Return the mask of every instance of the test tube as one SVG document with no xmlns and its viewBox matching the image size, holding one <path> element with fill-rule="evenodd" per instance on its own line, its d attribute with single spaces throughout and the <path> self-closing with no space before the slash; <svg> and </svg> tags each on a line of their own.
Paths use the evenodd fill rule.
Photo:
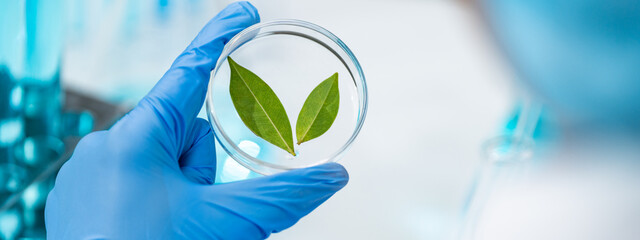
<svg viewBox="0 0 640 240">
<path fill-rule="evenodd" d="M 28 0 L 24 1 L 1 1 L 0 6 L 0 219 L 0 238 L 5 239 L 27 238 L 44 239 L 43 211 L 45 198 L 51 186 L 33 188 L 37 185 L 29 185 L 34 177 L 59 156 L 63 148 L 60 124 L 62 103 L 59 79 L 60 60 L 62 48 L 64 0 Z M 36 201 L 26 201 L 30 204 L 22 204 L 14 200 L 22 197 Z"/>
<path fill-rule="evenodd" d="M 469 240 L 476 239 L 476 231 L 478 226 L 478 222 L 481 218 L 487 201 L 494 192 L 498 189 L 509 183 L 516 178 L 520 177 L 525 174 L 529 166 L 529 161 L 533 153 L 534 142 L 533 135 L 539 122 L 542 108 L 541 104 L 528 99 L 523 101 L 517 116 L 517 122 L 515 127 L 511 133 L 488 140 L 483 146 L 484 157 L 484 161 L 481 168 L 474 181 L 463 210 L 462 223 L 459 239 L 464 240 Z"/>
</svg>

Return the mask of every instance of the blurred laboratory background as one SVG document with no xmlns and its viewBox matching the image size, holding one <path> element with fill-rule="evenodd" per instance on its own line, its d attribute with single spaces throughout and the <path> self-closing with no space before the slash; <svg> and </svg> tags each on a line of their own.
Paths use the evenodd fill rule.
<svg viewBox="0 0 640 240">
<path fill-rule="evenodd" d="M 349 185 L 289 230 L 272 235 L 270 239 L 452 239 L 471 223 L 463 221 L 477 200 L 474 189 L 483 188 L 477 179 L 483 165 L 487 144 L 501 144 L 514 121 L 514 110 L 533 107 L 521 98 L 513 85 L 515 76 L 501 57 L 471 4 L 461 1 L 429 0 L 360 0 L 338 1 L 253 0 L 253 4 L 259 9 L 262 21 L 285 18 L 305 20 L 322 26 L 340 37 L 358 57 L 368 81 L 370 99 L 368 116 L 360 136 L 341 162 L 350 172 Z M 207 21 L 232 1 L 226 0 L 47 0 L 2 0 L 0 4 L 0 192 L 0 239 L 44 239 L 43 210 L 45 200 L 58 168 L 67 160 L 78 138 L 92 130 L 106 129 L 146 94 Z M 219 172 L 217 182 L 231 181 L 248 176 L 247 170 L 231 160 L 220 148 L 217 159 L 227 172 Z"/>
</svg>

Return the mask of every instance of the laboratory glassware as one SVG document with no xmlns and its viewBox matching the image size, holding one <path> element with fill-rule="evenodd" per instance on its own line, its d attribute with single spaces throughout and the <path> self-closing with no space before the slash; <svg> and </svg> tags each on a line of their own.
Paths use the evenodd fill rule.
<svg viewBox="0 0 640 240">
<path fill-rule="evenodd" d="M 206 99 L 207 113 L 215 135 L 219 143 L 229 156 L 243 166 L 257 173 L 266 175 L 336 161 L 342 157 L 354 141 L 363 125 L 367 109 L 368 100 L 366 83 L 363 71 L 357 59 L 344 42 L 327 30 L 315 24 L 298 20 L 275 20 L 254 25 L 239 33 L 226 44 L 213 71 Z M 325 134 L 313 140 L 295 146 L 296 157 L 269 143 L 252 133 L 240 119 L 234 107 L 229 93 L 230 71 L 226 58 L 230 56 L 239 64 L 255 73 L 271 87 L 281 100 L 285 108 L 294 132 L 297 117 L 309 93 L 321 82 L 337 71 L 339 75 L 340 107 L 336 120 Z"/>
<path fill-rule="evenodd" d="M 523 178 L 526 174 L 530 167 L 530 161 L 534 152 L 535 143 L 534 138 L 534 133 L 539 125 L 542 109 L 542 105 L 528 97 L 520 104 L 515 127 L 516 128 L 506 134 L 488 140 L 482 145 L 483 161 L 479 171 L 474 181 L 463 210 L 463 216 L 461 228 L 458 237 L 461 240 L 472 240 L 477 238 L 478 223 L 482 218 L 484 209 L 489 199 L 497 190 L 507 186 L 517 180 Z"/>
<path fill-rule="evenodd" d="M 60 83 L 60 69 L 63 43 L 64 1 L 56 0 L 47 1 L 28 0 L 24 1 L 1 1 L 0 6 L 0 239 L 41 239 L 45 238 L 44 221 L 44 205 L 47 195 L 53 184 L 53 174 L 41 175 L 51 164 L 60 158 L 65 149 L 63 138 L 70 135 L 82 135 L 91 130 L 92 118 L 85 112 L 64 112 L 62 108 L 63 104 L 63 95 Z M 79 129 L 75 123 L 79 121 L 83 123 L 84 129 Z"/>
</svg>

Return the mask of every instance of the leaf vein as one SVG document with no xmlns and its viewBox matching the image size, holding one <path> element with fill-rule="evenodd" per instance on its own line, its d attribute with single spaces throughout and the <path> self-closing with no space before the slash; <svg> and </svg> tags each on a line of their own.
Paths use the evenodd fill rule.
<svg viewBox="0 0 640 240">
<path fill-rule="evenodd" d="M 289 151 L 293 152 L 293 151 L 287 143 L 279 129 L 276 126 L 271 117 L 267 112 L 262 105 L 260 101 L 253 92 L 252 90 L 246 82 L 244 77 L 243 76 L 238 70 L 238 69 L 233 68 L 249 91 L 256 101 L 260 107 L 267 117 L 267 118 L 278 134 L 280 138 Z"/>
<path fill-rule="evenodd" d="M 326 101 L 331 91 L 332 86 L 333 88 L 333 82 L 332 84 L 328 89 L 325 96 L 323 102 L 322 100 L 322 105 L 318 110 L 315 115 L 311 123 L 305 132 L 302 136 L 298 143 L 299 144 L 303 141 L 304 141 L 305 138 L 315 122 L 316 121 L 319 114 L 322 110 L 326 103 Z"/>
</svg>

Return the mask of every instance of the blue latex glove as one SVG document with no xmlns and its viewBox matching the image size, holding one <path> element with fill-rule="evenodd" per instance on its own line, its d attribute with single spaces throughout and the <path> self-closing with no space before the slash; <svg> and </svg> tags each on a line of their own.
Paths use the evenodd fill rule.
<svg viewBox="0 0 640 240">
<path fill-rule="evenodd" d="M 246 1 L 230 5 L 208 23 L 152 90 L 136 107 L 109 130 L 92 133 L 81 140 L 72 157 L 60 170 L 54 188 L 48 196 L 45 213 L 48 239 L 261 239 L 291 226 L 326 200 L 347 183 L 349 175 L 341 165 L 329 164 L 238 182 L 214 185 L 215 165 L 214 137 L 207 121 L 195 118 L 202 106 L 210 73 L 225 43 L 238 32 L 259 21 L 257 10 Z"/>
</svg>

